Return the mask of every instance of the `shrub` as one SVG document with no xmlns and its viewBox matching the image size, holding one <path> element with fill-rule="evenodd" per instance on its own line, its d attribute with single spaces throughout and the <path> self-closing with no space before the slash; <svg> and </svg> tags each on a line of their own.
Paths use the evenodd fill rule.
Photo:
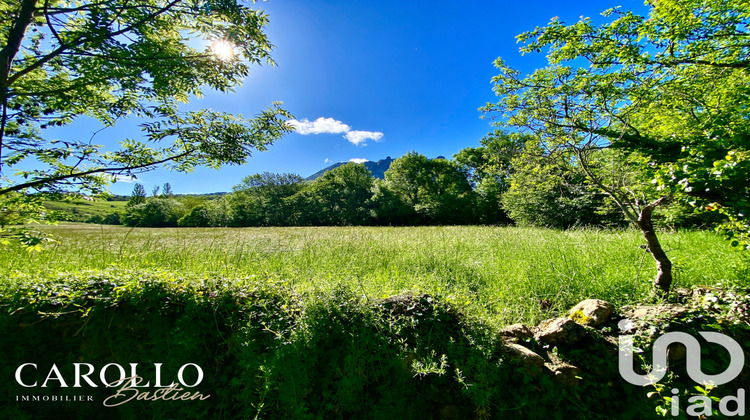
<svg viewBox="0 0 750 420">
<path fill-rule="evenodd" d="M 125 225 L 130 226 L 153 227 L 174 227 L 178 226 L 178 221 L 185 213 L 185 208 L 179 201 L 169 198 L 152 198 L 144 203 L 133 205 L 128 207 L 124 215 L 123 221 Z"/>
<path fill-rule="evenodd" d="M 158 402 L 134 401 L 108 409 L 108 415 L 117 418 L 492 418 L 565 418 L 631 416 L 636 419 L 653 412 L 640 388 L 628 394 L 619 393 L 619 384 L 606 386 L 587 377 L 577 386 L 566 386 L 501 352 L 493 331 L 480 322 L 468 318 L 438 298 L 426 295 L 399 295 L 380 301 L 365 301 L 349 288 L 342 285 L 326 293 L 311 291 L 308 297 L 293 292 L 286 283 L 267 279 L 261 284 L 249 284 L 247 280 L 191 279 L 162 272 L 104 271 L 62 275 L 51 281 L 25 279 L 25 286 L 0 289 L 0 352 L 5 357 L 0 372 L 4 378 L 14 378 L 14 370 L 23 363 L 34 363 L 45 373 L 54 362 L 65 377 L 72 377 L 72 363 L 85 362 L 99 369 L 109 363 L 150 365 L 160 362 L 167 382 L 179 367 L 189 362 L 201 366 L 205 376 L 198 387 L 189 389 L 211 397 L 205 401 Z M 0 409 L 0 418 L 93 418 L 101 415 L 101 400 L 116 393 L 111 387 L 85 388 L 96 402 L 85 404 L 10 404 Z M 81 395 L 82 388 L 61 388 L 55 380 L 49 388 L 34 387 L 35 395 Z M 10 380 L 0 382 L 2 395 L 29 394 L 29 390 Z M 606 354 L 604 360 L 617 361 Z"/>
<path fill-rule="evenodd" d="M 184 216 L 178 220 L 178 226 L 183 227 L 211 227 L 209 211 L 205 205 L 199 205 L 194 207 Z"/>
</svg>

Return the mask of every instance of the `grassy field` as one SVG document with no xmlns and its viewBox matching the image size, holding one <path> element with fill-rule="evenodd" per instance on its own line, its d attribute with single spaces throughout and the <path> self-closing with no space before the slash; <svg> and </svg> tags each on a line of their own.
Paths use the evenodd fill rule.
<svg viewBox="0 0 750 420">
<path fill-rule="evenodd" d="M 364 298 L 373 300 L 404 293 L 427 293 L 441 298 L 495 326 L 519 322 L 533 323 L 565 310 L 585 297 L 607 299 L 618 305 L 642 301 L 649 293 L 654 272 L 653 260 L 640 246 L 643 242 L 638 233 L 631 231 L 605 232 L 594 230 L 559 231 L 505 227 L 350 227 L 207 229 L 132 229 L 122 227 L 76 224 L 45 227 L 59 242 L 39 254 L 5 248 L 0 252 L 0 275 L 6 278 L 6 288 L 20 283 L 55 278 L 57 273 L 93 270 L 138 270 L 171 272 L 187 278 L 223 278 L 230 282 L 272 282 L 290 287 L 301 299 L 316 299 L 343 284 Z M 725 241 L 711 232 L 662 233 L 662 240 L 675 267 L 676 288 L 697 285 L 750 285 L 747 259 L 729 249 Z"/>
</svg>

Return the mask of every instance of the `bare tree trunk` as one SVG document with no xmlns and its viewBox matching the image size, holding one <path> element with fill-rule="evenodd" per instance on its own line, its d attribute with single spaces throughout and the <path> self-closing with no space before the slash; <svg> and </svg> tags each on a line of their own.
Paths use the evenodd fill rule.
<svg viewBox="0 0 750 420">
<path fill-rule="evenodd" d="M 672 274 L 672 264 L 662 247 L 655 232 L 652 221 L 652 213 L 654 209 L 662 200 L 662 198 L 644 207 L 640 212 L 637 223 L 647 243 L 648 249 L 656 263 L 657 269 L 657 274 L 654 282 L 654 286 L 657 292 L 662 295 L 666 295 L 670 290 L 673 279 Z"/>
</svg>

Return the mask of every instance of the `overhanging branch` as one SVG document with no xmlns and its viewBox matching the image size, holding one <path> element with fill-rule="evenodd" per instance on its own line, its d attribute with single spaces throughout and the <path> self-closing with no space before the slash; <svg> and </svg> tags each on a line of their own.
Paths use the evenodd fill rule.
<svg viewBox="0 0 750 420">
<path fill-rule="evenodd" d="M 185 157 L 193 153 L 195 150 L 189 150 L 180 154 L 167 157 L 158 161 L 150 162 L 138 165 L 131 166 L 111 167 L 99 168 L 86 171 L 71 173 L 43 179 L 36 180 L 8 187 L 0 190 L 0 196 L 11 192 L 22 191 L 31 188 L 35 188 L 49 184 L 53 184 L 60 181 L 75 178 L 79 178 L 91 175 L 105 173 L 116 173 L 136 171 L 142 169 L 172 161 Z"/>
</svg>

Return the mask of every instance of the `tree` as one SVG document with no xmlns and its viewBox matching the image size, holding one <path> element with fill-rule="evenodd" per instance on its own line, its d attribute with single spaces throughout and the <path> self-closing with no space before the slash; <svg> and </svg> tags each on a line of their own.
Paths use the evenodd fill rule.
<svg viewBox="0 0 750 420">
<path fill-rule="evenodd" d="M 210 214 L 209 210 L 206 205 L 199 205 L 189 210 L 183 217 L 178 220 L 178 226 L 183 227 L 207 227 L 211 226 Z"/>
<path fill-rule="evenodd" d="M 477 195 L 477 203 L 476 210 L 482 223 L 509 223 L 509 217 L 500 204 L 501 195 L 510 188 L 510 178 L 513 171 L 512 160 L 523 151 L 524 145 L 527 141 L 532 140 L 530 136 L 496 130 L 481 139 L 479 147 L 471 147 L 463 149 L 454 155 L 454 161 L 466 176 Z"/>
<path fill-rule="evenodd" d="M 244 178 L 241 183 L 235 186 L 232 199 L 235 210 L 235 225 L 242 226 L 276 226 L 288 224 L 289 210 L 286 205 L 285 199 L 294 195 L 303 188 L 303 178 L 295 174 L 284 173 L 280 174 L 268 172 L 260 174 L 254 174 Z"/>
<path fill-rule="evenodd" d="M 298 219 L 304 224 L 345 226 L 350 225 L 362 225 L 370 223 L 370 203 L 373 193 L 374 178 L 369 170 L 363 165 L 351 162 L 326 172 L 300 192 L 301 200 L 291 202 L 302 203 L 306 216 L 299 215 Z"/>
<path fill-rule="evenodd" d="M 186 210 L 180 202 L 174 199 L 164 198 L 153 198 L 146 202 L 128 207 L 123 217 L 123 223 L 128 226 L 151 227 L 174 227 L 178 226 L 178 220 L 185 216 Z"/>
<path fill-rule="evenodd" d="M 139 183 L 136 183 L 132 192 L 131 197 L 127 204 L 128 207 L 140 204 L 145 203 L 146 199 L 146 191 L 143 185 Z"/>
<path fill-rule="evenodd" d="M 428 159 L 423 155 L 414 152 L 410 152 L 405 155 L 393 161 L 385 176 L 385 184 L 388 190 L 398 195 L 402 200 L 413 208 L 419 217 L 421 223 L 457 224 L 472 222 L 474 218 L 473 210 L 475 201 L 475 196 L 465 173 L 460 170 L 455 164 L 443 158 L 433 159 Z"/>
<path fill-rule="evenodd" d="M 454 160 L 460 169 L 465 172 L 470 182 L 475 186 L 480 183 L 482 179 L 493 178 L 502 185 L 501 189 L 507 189 L 509 183 L 508 179 L 512 173 L 512 160 L 523 152 L 526 142 L 534 140 L 531 136 L 515 133 L 507 133 L 501 130 L 496 130 L 481 139 L 479 147 L 471 147 L 463 149 L 454 156 Z"/>
<path fill-rule="evenodd" d="M 160 186 L 157 185 L 152 188 L 152 197 L 159 197 L 160 190 Z"/>
<path fill-rule="evenodd" d="M 371 208 L 373 215 L 375 224 L 380 225 L 398 225 L 396 226 L 411 225 L 417 223 L 419 216 L 411 205 L 406 202 L 402 196 L 392 191 L 384 180 L 376 179 L 373 188 L 373 195 L 371 199 Z"/>
<path fill-rule="evenodd" d="M 85 193 L 97 193 L 118 176 L 128 176 L 164 165 L 177 171 L 189 171 L 198 166 L 218 167 L 225 164 L 241 164 L 256 150 L 262 151 L 290 129 L 283 121 L 291 116 L 276 104 L 251 119 L 211 110 L 182 112 L 178 105 L 200 95 L 204 88 L 228 92 L 248 75 L 251 64 L 273 63 L 270 57 L 272 47 L 262 30 L 269 20 L 262 11 L 252 10 L 236 0 L 110 0 L 105 2 L 89 0 L 0 0 L 0 174 L 4 177 L 0 186 L 0 196 L 15 192 L 79 191 Z M 67 125 L 84 116 L 98 120 L 105 129 L 128 117 L 142 120 L 143 136 L 142 140 L 122 138 L 118 148 L 106 148 L 93 142 L 93 138 L 74 137 L 58 140 L 46 134 L 48 128 Z M 17 176 L 9 177 L 10 169 L 17 169 Z"/>
<path fill-rule="evenodd" d="M 576 226 L 610 225 L 621 225 L 622 217 L 613 218 L 602 208 L 603 194 L 592 191 L 591 186 L 586 183 L 586 174 L 569 159 L 564 156 L 545 156 L 539 147 L 530 140 L 524 152 L 513 160 L 513 173 L 510 177 L 510 185 L 502 195 L 502 205 L 509 213 L 511 217 L 518 225 L 566 229 Z"/>
<path fill-rule="evenodd" d="M 413 208 L 419 205 L 420 199 L 420 195 L 424 193 L 424 185 L 426 182 L 428 161 L 427 157 L 414 151 L 411 151 L 405 155 L 394 160 L 383 176 L 389 189 L 401 197 L 408 204 Z"/>
<path fill-rule="evenodd" d="M 563 151 L 572 153 L 590 182 L 614 200 L 628 220 L 642 232 L 657 266 L 654 287 L 661 293 L 668 292 L 672 284 L 671 264 L 659 241 L 653 226 L 652 213 L 658 206 L 675 199 L 684 199 L 703 209 L 722 209 L 737 232 L 747 233 L 748 177 L 750 173 L 748 88 L 750 80 L 750 58 L 747 47 L 749 8 L 745 0 L 660 0 L 647 2 L 650 12 L 648 18 L 613 8 L 604 13 L 611 21 L 596 27 L 587 17 L 569 26 L 554 18 L 547 26 L 519 35 L 524 54 L 546 50 L 549 66 L 525 77 L 499 59 L 495 62 L 501 73 L 493 79 L 500 101 L 482 108 L 501 119 L 501 124 L 530 132 L 538 136 L 550 155 Z M 648 177 L 632 177 L 625 182 L 602 177 L 602 166 L 594 160 L 601 149 L 613 149 L 642 160 Z M 741 246 L 746 236 L 734 242 Z M 578 67 L 584 61 L 589 67 Z"/>
<path fill-rule="evenodd" d="M 169 198 L 173 197 L 174 195 L 173 190 L 172 192 L 171 184 L 167 182 L 163 184 L 162 191 L 162 197 Z"/>
</svg>

